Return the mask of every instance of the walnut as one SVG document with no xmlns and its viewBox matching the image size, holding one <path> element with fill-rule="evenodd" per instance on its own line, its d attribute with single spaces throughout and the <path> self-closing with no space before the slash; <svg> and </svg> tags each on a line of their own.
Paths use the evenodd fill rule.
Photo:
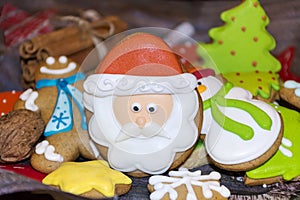
<svg viewBox="0 0 300 200">
<path fill-rule="evenodd" d="M 23 160 L 30 156 L 35 145 L 39 139 L 43 132 L 45 124 L 40 115 L 32 111 L 23 109 L 15 110 L 7 114 L 0 117 L 0 162 L 4 163 L 7 162 L 15 162 Z"/>
</svg>

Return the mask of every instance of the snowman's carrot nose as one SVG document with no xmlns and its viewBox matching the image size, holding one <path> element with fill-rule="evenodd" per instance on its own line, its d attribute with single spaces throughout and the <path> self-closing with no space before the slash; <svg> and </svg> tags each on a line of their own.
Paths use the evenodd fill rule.
<svg viewBox="0 0 300 200">
<path fill-rule="evenodd" d="M 202 93 L 206 90 L 206 86 L 204 85 L 199 85 L 197 88 L 198 92 L 201 94 Z"/>
</svg>

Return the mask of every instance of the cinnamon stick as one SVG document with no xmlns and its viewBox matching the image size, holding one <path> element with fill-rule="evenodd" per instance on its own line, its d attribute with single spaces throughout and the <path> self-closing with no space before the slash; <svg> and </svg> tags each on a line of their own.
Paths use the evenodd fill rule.
<svg viewBox="0 0 300 200">
<path fill-rule="evenodd" d="M 24 88 L 32 87 L 35 80 L 34 79 L 35 70 L 39 65 L 42 62 L 49 56 L 58 56 L 62 55 L 71 56 L 74 60 L 80 64 L 89 51 L 93 48 L 95 44 L 93 43 L 92 36 L 85 30 L 78 26 L 74 25 L 45 34 L 35 37 L 22 43 L 19 47 L 19 52 L 21 60 L 22 70 L 22 84 Z M 122 31 L 127 28 L 127 24 L 118 17 L 116 16 L 108 16 L 104 18 L 107 22 L 113 23 L 114 29 L 114 34 Z M 98 27 L 96 27 L 92 30 L 98 35 L 106 35 L 110 30 L 109 24 Z M 91 23 L 92 28 L 94 23 L 98 21 Z"/>
</svg>

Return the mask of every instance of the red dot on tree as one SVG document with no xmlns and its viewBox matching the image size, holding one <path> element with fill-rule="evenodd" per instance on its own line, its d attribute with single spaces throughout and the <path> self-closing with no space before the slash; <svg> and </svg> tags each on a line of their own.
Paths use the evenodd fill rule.
<svg viewBox="0 0 300 200">
<path fill-rule="evenodd" d="M 258 78 L 257 81 L 260 82 L 263 80 L 260 78 Z"/>
<path fill-rule="evenodd" d="M 271 70 L 267 72 L 270 74 L 274 74 L 273 73 Z"/>
<path fill-rule="evenodd" d="M 261 90 L 262 90 L 262 86 L 258 86 L 258 89 Z"/>
<path fill-rule="evenodd" d="M 241 28 L 242 32 L 245 32 L 246 31 L 246 27 L 244 26 L 242 27 Z"/>
<path fill-rule="evenodd" d="M 258 6 L 258 2 L 254 2 L 253 5 L 256 9 Z"/>
<path fill-rule="evenodd" d="M 236 76 L 240 76 L 240 73 L 238 72 L 236 72 Z"/>
<path fill-rule="evenodd" d="M 259 72 L 259 70 L 256 70 L 255 73 L 258 74 Z"/>
<path fill-rule="evenodd" d="M 257 65 L 257 61 L 253 61 L 252 64 L 253 67 L 256 67 Z"/>
<path fill-rule="evenodd" d="M 241 83 L 244 83 L 244 81 L 242 80 L 238 81 Z"/>
<path fill-rule="evenodd" d="M 272 77 L 272 81 L 273 79 L 275 82 L 276 78 L 277 77 Z"/>
<path fill-rule="evenodd" d="M 267 17 L 266 15 L 263 15 L 262 18 L 263 21 L 266 21 Z"/>
<path fill-rule="evenodd" d="M 232 16 L 231 19 L 232 22 L 234 22 L 236 18 L 234 17 L 236 16 Z"/>
<path fill-rule="evenodd" d="M 231 53 L 230 54 L 233 56 L 235 56 L 236 52 L 233 50 L 229 52 Z"/>
<path fill-rule="evenodd" d="M 253 41 L 256 42 L 258 41 L 258 37 L 253 37 Z"/>
<path fill-rule="evenodd" d="M 221 46 L 223 44 L 223 40 L 219 40 L 218 42 Z"/>
</svg>

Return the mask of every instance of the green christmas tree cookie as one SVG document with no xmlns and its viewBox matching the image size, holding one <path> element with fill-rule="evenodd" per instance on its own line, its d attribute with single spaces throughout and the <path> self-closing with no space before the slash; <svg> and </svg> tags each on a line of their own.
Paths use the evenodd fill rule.
<svg viewBox="0 0 300 200">
<path fill-rule="evenodd" d="M 263 98 L 263 99 L 267 99 L 271 98 L 270 93 L 271 89 L 274 89 L 275 91 L 279 91 L 280 87 L 278 79 L 279 75 L 275 72 L 270 71 L 268 72 L 262 72 L 257 70 L 253 72 L 235 72 L 223 74 L 224 79 L 225 78 L 235 85 L 235 86 L 244 88 L 251 92 L 254 96 L 259 96 Z"/>
<path fill-rule="evenodd" d="M 225 78 L 236 86 L 240 86 L 252 92 L 252 95 L 263 94 L 263 98 L 269 98 L 271 89 L 279 90 L 279 84 L 278 77 L 270 73 L 276 73 L 280 70 L 281 66 L 280 62 L 269 52 L 274 49 L 276 44 L 274 38 L 269 33 L 266 28 L 269 23 L 269 19 L 261 5 L 257 0 L 245 0 L 238 6 L 226 11 L 221 14 L 221 19 L 225 22 L 223 26 L 211 29 L 208 35 L 213 39 L 212 43 L 206 44 L 199 44 L 197 51 L 198 53 L 204 60 L 203 68 L 213 68 L 217 74 L 222 73 Z M 261 81 L 252 81 L 255 80 L 260 80 L 263 78 L 265 79 Z M 250 76 L 253 79 L 248 80 Z M 241 85 L 241 81 L 244 83 Z"/>
<path fill-rule="evenodd" d="M 265 179 L 270 178 L 281 177 L 285 180 L 288 181 L 300 176 L 300 134 L 299 130 L 300 124 L 300 113 L 296 111 L 283 107 L 275 105 L 273 106 L 276 110 L 281 113 L 284 125 L 284 133 L 282 141 L 278 151 L 265 163 L 259 167 L 250 171 L 246 173 L 247 177 L 253 179 Z"/>
</svg>

